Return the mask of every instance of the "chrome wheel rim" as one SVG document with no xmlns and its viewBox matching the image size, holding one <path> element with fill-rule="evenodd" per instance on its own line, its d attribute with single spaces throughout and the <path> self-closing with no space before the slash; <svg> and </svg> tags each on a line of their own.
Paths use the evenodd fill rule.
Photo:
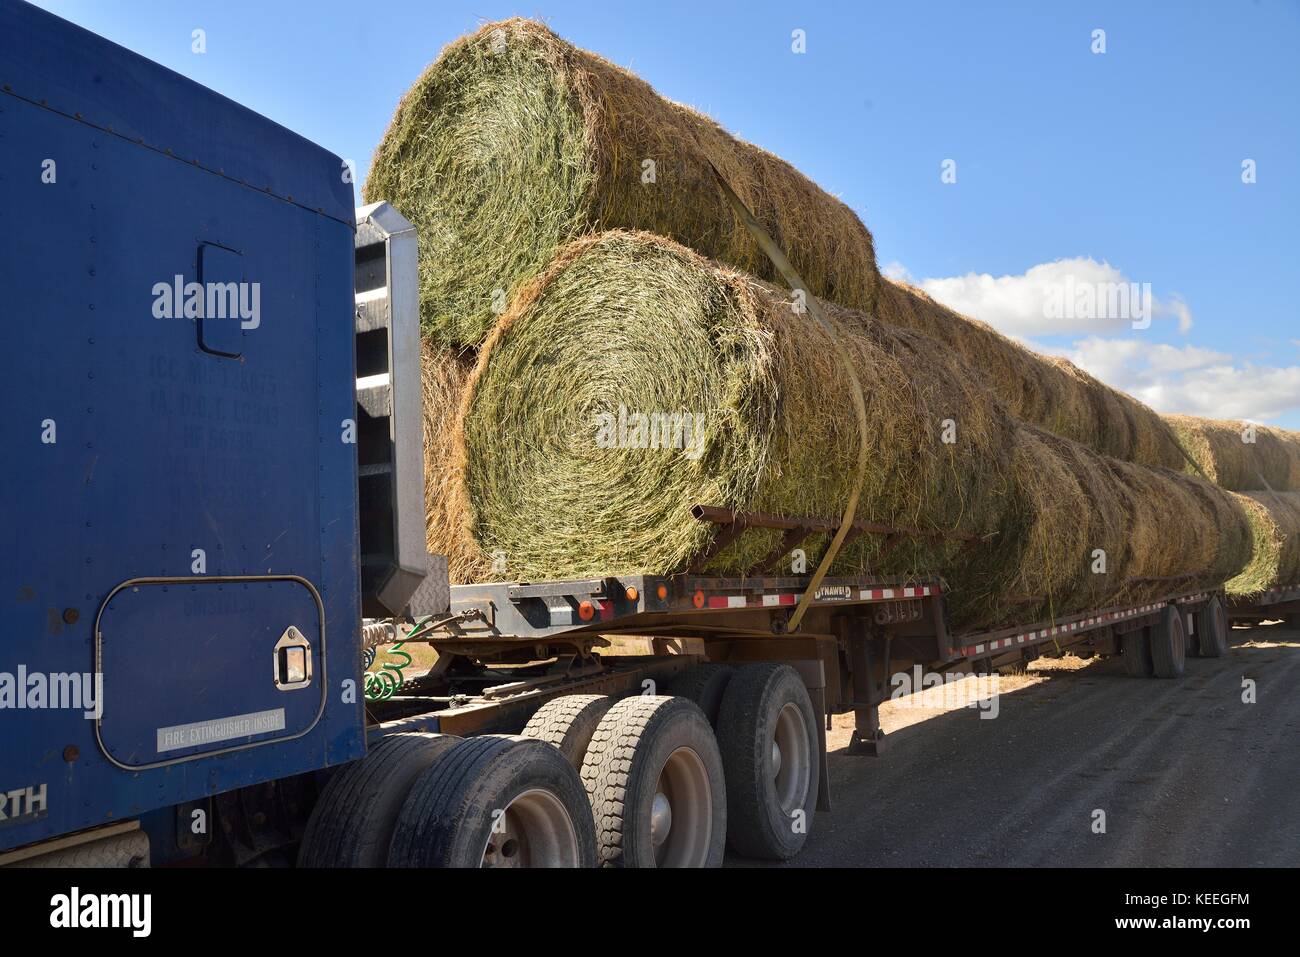
<svg viewBox="0 0 1300 957">
<path fill-rule="evenodd" d="M 706 768 L 698 753 L 686 746 L 671 752 L 659 775 L 651 802 L 649 817 L 649 828 L 656 866 L 670 868 L 703 867 L 707 862 L 711 843 L 713 797 Z"/>
<path fill-rule="evenodd" d="M 541 789 L 530 789 L 516 796 L 504 810 L 494 813 L 493 826 L 485 844 L 480 866 L 487 868 L 547 868 L 578 867 L 580 863 L 577 833 L 567 808 L 553 793 Z"/>
<path fill-rule="evenodd" d="M 807 724 L 802 710 L 795 703 L 788 703 L 778 712 L 771 744 L 772 758 L 772 774 L 777 802 L 783 814 L 787 817 L 796 811 L 804 809 L 811 784 L 811 754 Z"/>
</svg>

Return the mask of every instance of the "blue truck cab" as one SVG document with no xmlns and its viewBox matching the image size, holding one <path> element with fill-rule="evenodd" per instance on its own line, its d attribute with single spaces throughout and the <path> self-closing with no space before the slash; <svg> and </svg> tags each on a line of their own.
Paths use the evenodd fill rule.
<svg viewBox="0 0 1300 957">
<path fill-rule="evenodd" d="M 216 797 L 343 763 L 365 754 L 364 700 L 358 684 L 360 591 L 353 284 L 355 227 L 351 178 L 340 158 L 206 88 L 26 3 L 0 0 L 0 300 L 3 304 L 3 550 L 0 557 L 0 852 L 119 821 L 144 820 L 157 854 L 193 852 L 211 839 L 200 826 Z"/>
</svg>

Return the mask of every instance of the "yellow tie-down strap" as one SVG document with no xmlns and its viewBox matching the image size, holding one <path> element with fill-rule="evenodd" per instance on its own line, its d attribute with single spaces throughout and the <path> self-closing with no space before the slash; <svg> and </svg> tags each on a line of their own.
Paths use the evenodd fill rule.
<svg viewBox="0 0 1300 957">
<path fill-rule="evenodd" d="M 803 294 L 805 306 L 830 339 L 837 359 L 852 387 L 851 395 L 858 421 L 859 445 L 855 482 L 844 509 L 840 525 L 816 569 L 787 626 L 789 632 L 796 631 L 820 584 L 830 567 L 853 524 L 867 466 L 867 443 L 868 427 L 865 403 L 860 383 L 851 359 L 816 300 L 781 249 L 754 216 L 711 161 L 710 166 L 724 195 L 749 232 L 792 290 Z"/>
</svg>

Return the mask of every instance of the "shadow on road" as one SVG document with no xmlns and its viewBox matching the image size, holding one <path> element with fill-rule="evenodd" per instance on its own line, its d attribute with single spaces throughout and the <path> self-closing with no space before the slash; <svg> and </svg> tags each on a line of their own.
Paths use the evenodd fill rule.
<svg viewBox="0 0 1300 957">
<path fill-rule="evenodd" d="M 1277 625 L 1233 630 L 1231 652 L 1222 659 L 1189 658 L 1181 680 L 1128 678 L 1119 659 L 1097 660 L 1077 668 L 1030 673 L 1019 688 L 999 695 L 997 718 L 981 719 L 977 710 L 965 708 L 896 721 L 881 758 L 855 757 L 837 749 L 829 757 L 833 812 L 817 814 L 809 841 L 793 866 L 1296 866 L 1300 861 L 1300 633 Z"/>
</svg>

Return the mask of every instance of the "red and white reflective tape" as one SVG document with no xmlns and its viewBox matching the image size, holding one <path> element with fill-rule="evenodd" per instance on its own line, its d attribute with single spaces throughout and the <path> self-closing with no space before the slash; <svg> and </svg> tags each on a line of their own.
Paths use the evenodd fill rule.
<svg viewBox="0 0 1300 957">
<path fill-rule="evenodd" d="M 1062 634 L 1074 632 L 1110 621 L 1121 620 L 1158 610 L 1162 606 L 1151 604 L 1137 607 L 1123 611 L 1113 612 L 1061 625 L 1020 634 L 976 645 L 963 647 L 960 651 L 961 656 L 974 656 L 1020 644 L 1042 640 Z"/>
<path fill-rule="evenodd" d="M 730 595 L 710 595 L 705 598 L 705 607 L 711 609 L 732 609 L 750 607 L 764 607 L 791 606 L 797 604 L 801 596 L 801 593 L 777 593 L 775 594 L 753 594 L 746 596 Z M 880 601 L 928 597 L 940 594 L 940 587 L 932 585 L 922 585 L 891 588 L 857 589 L 856 601 Z M 850 590 L 845 597 L 853 600 L 853 594 Z M 843 599 L 829 598 L 829 602 Z"/>
<path fill-rule="evenodd" d="M 860 600 L 870 600 L 877 601 L 926 597 L 939 594 L 939 589 L 935 586 L 924 585 L 926 586 L 909 586 L 898 588 L 868 589 L 860 589 L 858 596 Z"/>
</svg>

